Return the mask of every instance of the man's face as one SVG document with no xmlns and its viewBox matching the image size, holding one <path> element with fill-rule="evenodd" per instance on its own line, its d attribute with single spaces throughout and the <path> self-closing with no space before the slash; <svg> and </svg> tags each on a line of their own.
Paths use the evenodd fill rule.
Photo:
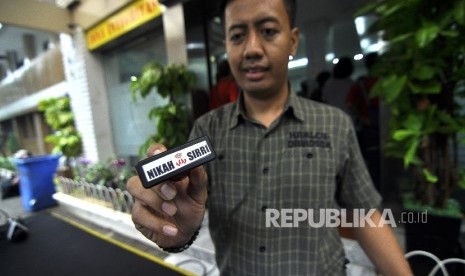
<svg viewBox="0 0 465 276">
<path fill-rule="evenodd" d="M 289 20 L 283 0 L 231 0 L 227 6 L 225 12 L 225 43 L 231 70 L 240 87 L 247 93 L 254 97 L 265 98 L 272 94 L 278 93 L 287 87 L 287 70 L 289 55 L 294 55 L 296 51 L 298 42 L 298 29 L 291 29 Z"/>
</svg>

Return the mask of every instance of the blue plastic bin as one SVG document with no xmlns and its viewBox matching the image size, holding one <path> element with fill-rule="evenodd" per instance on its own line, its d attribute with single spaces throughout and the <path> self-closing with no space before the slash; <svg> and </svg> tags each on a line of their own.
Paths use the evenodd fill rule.
<svg viewBox="0 0 465 276">
<path fill-rule="evenodd" d="M 42 156 L 36 156 L 23 159 L 13 159 L 16 164 L 19 177 L 20 185 L 21 202 L 24 208 L 29 211 L 37 211 L 51 206 L 56 205 L 56 201 L 52 197 L 55 192 L 55 188 L 53 179 L 56 172 L 60 155 L 46 155 Z"/>
</svg>

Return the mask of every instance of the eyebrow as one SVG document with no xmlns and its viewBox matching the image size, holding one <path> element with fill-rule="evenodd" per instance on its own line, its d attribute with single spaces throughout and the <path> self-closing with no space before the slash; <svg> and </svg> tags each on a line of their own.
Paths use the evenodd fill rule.
<svg viewBox="0 0 465 276">
<path fill-rule="evenodd" d="M 267 16 L 267 17 L 262 18 L 254 22 L 254 26 L 260 26 L 262 25 L 270 22 L 279 24 L 279 20 L 275 17 L 271 16 Z M 243 29 L 247 28 L 247 23 L 239 23 L 231 25 L 228 29 L 228 31 L 232 31 L 236 29 Z"/>
</svg>

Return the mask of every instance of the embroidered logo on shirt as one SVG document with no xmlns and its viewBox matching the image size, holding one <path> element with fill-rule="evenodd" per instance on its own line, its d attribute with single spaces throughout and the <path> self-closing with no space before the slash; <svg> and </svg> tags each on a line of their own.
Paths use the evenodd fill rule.
<svg viewBox="0 0 465 276">
<path fill-rule="evenodd" d="M 297 132 L 289 132 L 288 143 L 288 148 L 303 147 L 329 148 L 331 148 L 330 140 L 328 134 L 323 132 L 303 132 L 299 131 Z"/>
</svg>

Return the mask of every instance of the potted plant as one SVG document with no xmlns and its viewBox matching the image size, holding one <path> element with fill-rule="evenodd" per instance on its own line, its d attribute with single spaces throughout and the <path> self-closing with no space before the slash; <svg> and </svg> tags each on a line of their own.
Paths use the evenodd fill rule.
<svg viewBox="0 0 465 276">
<path fill-rule="evenodd" d="M 130 89 L 135 101 L 138 97 L 145 98 L 156 88 L 159 95 L 163 98 L 168 100 L 168 104 L 152 108 L 149 112 L 148 118 L 154 121 L 156 128 L 156 133 L 149 137 L 139 150 L 139 156 L 143 155 L 150 144 L 155 143 L 161 143 L 170 148 L 174 147 L 183 143 L 187 140 L 190 124 L 190 113 L 183 101 L 185 101 L 185 95 L 189 94 L 196 80 L 194 75 L 185 65 L 179 64 L 170 64 L 166 66 L 157 62 L 148 62 L 142 69 L 140 77 L 132 77 Z"/>
<path fill-rule="evenodd" d="M 135 174 L 134 169 L 128 166 L 125 160 L 121 158 L 109 158 L 106 160 L 95 163 L 91 163 L 84 158 L 80 158 L 74 168 L 74 181 L 81 181 L 111 188 L 125 190 L 127 181 Z"/>
<path fill-rule="evenodd" d="M 74 119 L 74 115 L 71 109 L 70 98 L 66 96 L 64 97 L 56 98 L 52 98 L 40 101 L 38 106 L 38 110 L 44 113 L 46 122 L 52 129 L 55 132 L 46 136 L 45 140 L 54 145 L 52 153 L 58 154 L 62 154 L 65 159 L 65 163 L 64 168 L 60 168 L 60 169 L 65 177 L 72 178 L 71 161 L 82 153 L 82 139 L 80 134 L 75 127 Z"/>
<path fill-rule="evenodd" d="M 402 159 L 405 167 L 412 173 L 414 181 L 411 192 L 405 199 L 408 206 L 422 210 L 428 210 L 428 216 L 436 212 L 442 216 L 454 217 L 460 228 L 461 214 L 459 205 L 451 201 L 452 192 L 459 186 L 465 187 L 465 168 L 459 167 L 458 156 L 460 145 L 464 143 L 465 121 L 465 1 L 461 0 L 440 1 L 430 0 L 383 0 L 368 2 L 356 15 L 374 14 L 378 19 L 370 28 L 371 32 L 381 34 L 383 40 L 387 42 L 387 49 L 380 55 L 379 60 L 370 72 L 380 78 L 373 89 L 372 96 L 379 96 L 387 105 L 390 112 L 389 125 L 389 136 L 384 149 L 386 154 Z M 455 241 L 447 248 L 450 253 L 461 254 L 457 248 L 459 242 Z M 421 230 L 431 235 L 449 227 L 440 224 L 436 230 Z M 435 238 L 431 236 L 417 245 L 434 243 Z M 439 239 L 437 244 L 427 250 L 444 245 L 444 239 Z M 412 237 L 406 224 L 407 239 Z M 410 247 L 407 240 L 407 250 L 419 249 Z"/>
</svg>

